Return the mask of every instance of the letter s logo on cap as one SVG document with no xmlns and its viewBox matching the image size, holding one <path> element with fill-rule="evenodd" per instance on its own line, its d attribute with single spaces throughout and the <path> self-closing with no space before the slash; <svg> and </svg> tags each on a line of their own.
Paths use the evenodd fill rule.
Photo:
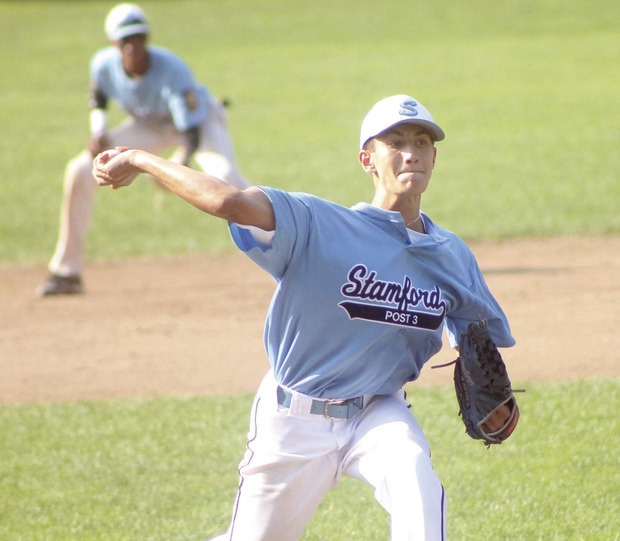
<svg viewBox="0 0 620 541">
<path fill-rule="evenodd" d="M 410 99 L 404 101 L 400 103 L 401 108 L 399 112 L 400 115 L 410 117 L 414 117 L 418 115 L 418 112 L 416 108 L 417 104 L 415 100 Z"/>
</svg>

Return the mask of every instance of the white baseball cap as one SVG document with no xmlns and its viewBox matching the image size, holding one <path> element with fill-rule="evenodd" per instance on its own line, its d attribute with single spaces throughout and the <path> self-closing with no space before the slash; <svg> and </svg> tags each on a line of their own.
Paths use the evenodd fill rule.
<svg viewBox="0 0 620 541">
<path fill-rule="evenodd" d="M 105 21 L 105 31 L 108 37 L 112 41 L 117 41 L 131 35 L 140 34 L 149 32 L 149 26 L 145 14 L 139 6 L 129 3 L 125 3 L 115 6 L 108 14 Z"/>
<path fill-rule="evenodd" d="M 402 94 L 385 98 L 374 105 L 363 120 L 360 135 L 360 149 L 362 149 L 368 140 L 391 128 L 396 125 L 404 123 L 419 124 L 430 132 L 434 141 L 442 141 L 445 137 L 444 132 L 434 121 L 428 110 L 420 103 L 409 96 Z"/>
</svg>

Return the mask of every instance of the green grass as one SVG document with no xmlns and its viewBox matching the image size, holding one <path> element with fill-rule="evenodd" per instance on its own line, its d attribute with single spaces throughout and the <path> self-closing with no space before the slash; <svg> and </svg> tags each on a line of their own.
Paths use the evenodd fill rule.
<svg viewBox="0 0 620 541">
<path fill-rule="evenodd" d="M 179 53 L 216 95 L 231 97 L 230 125 L 240 167 L 253 182 L 313 193 L 349 205 L 371 197 L 372 185 L 357 163 L 357 136 L 362 117 L 375 101 L 392 93 L 409 92 L 428 106 L 448 136 L 439 146 L 438 166 L 422 206 L 437 222 L 467 238 L 619 232 L 619 168 L 619 53 L 617 4 L 611 0 L 542 1 L 475 0 L 416 3 L 361 0 L 294 2 L 287 0 L 142 1 L 153 25 L 152 41 Z M 0 157 L 0 202 L 0 262 L 47 261 L 55 244 L 63 167 L 84 146 L 87 136 L 87 65 L 92 54 L 105 44 L 102 21 L 111 3 L 96 1 L 0 1 L 0 69 L 0 113 L 4 134 Z M 139 184 L 130 190 L 99 192 L 87 250 L 88 259 L 233 249 L 225 225 L 168 196 L 161 212 L 153 212 L 153 187 Z"/>
<path fill-rule="evenodd" d="M 540 1 L 489 0 L 418 2 L 356 0 L 299 2 L 287 0 L 141 1 L 152 21 L 152 41 L 179 53 L 216 95 L 231 97 L 230 125 L 240 167 L 255 183 L 314 193 L 346 205 L 370 198 L 373 186 L 357 163 L 357 136 L 362 117 L 375 101 L 393 93 L 408 92 L 427 105 L 448 136 L 439 146 L 438 165 L 422 206 L 437 222 L 467 238 L 619 232 L 619 59 L 617 3 L 610 0 Z M 251 396 L 175 398 L 0 407 L 0 540 L 64 540 L 203 539 L 226 529 L 236 488 L 236 466 L 242 455 Z M 498 540 L 617 540 L 620 527 L 617 408 L 619 380 L 527 385 L 519 429 L 507 444 L 487 451 L 480 442 L 469 441 L 458 419 L 452 390 L 411 388 L 414 409 L 433 447 L 434 464 L 449 494 L 451 539 Z M 87 136 L 87 65 L 92 54 L 105 44 L 102 28 L 109 1 L 0 1 L 0 117 L 4 133 L 0 153 L 0 263 L 43 262 L 50 257 L 56 237 L 63 170 L 68 159 L 83 149 Z M 226 226 L 170 196 L 156 213 L 152 186 L 138 182 L 131 190 L 99 192 L 87 252 L 88 259 L 231 249 Z M 324 499 L 303 540 L 387 539 L 388 520 L 366 487 L 346 479 Z"/>
<path fill-rule="evenodd" d="M 140 401 L 134 400 L 5 406 L 0 411 L 0 539 L 23 540 L 200 540 L 224 530 L 230 517 L 237 481 L 236 468 L 244 449 L 251 396 L 168 398 Z M 614 409 L 619 400 L 620 379 L 528 384 L 526 393 L 519 396 L 522 414 L 518 429 L 507 443 L 487 450 L 481 442 L 470 440 L 456 414 L 457 406 L 452 389 L 409 387 L 409 398 L 431 444 L 434 466 L 447 491 L 449 502 L 448 528 L 451 539 L 492 540 L 614 540 L 620 531 L 619 457 L 620 435 Z M 368 486 L 346 479 L 326 496 L 303 537 L 304 541 L 335 541 L 388 539 L 389 524 L 386 514 L 375 501 Z"/>
</svg>

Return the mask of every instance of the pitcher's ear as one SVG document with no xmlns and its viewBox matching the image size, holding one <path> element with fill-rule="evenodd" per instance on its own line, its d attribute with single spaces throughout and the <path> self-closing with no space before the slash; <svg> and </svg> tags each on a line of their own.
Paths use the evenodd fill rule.
<svg viewBox="0 0 620 541">
<path fill-rule="evenodd" d="M 371 154 L 367 150 L 363 149 L 359 151 L 359 156 L 358 156 L 360 163 L 365 171 L 369 173 L 374 173 L 375 169 Z"/>
</svg>

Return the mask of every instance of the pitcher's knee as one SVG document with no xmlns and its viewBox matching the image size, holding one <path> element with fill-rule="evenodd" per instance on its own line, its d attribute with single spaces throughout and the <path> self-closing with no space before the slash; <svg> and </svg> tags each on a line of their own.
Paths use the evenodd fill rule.
<svg viewBox="0 0 620 541">
<path fill-rule="evenodd" d="M 432 466 L 430 456 L 416 445 L 407 452 L 404 450 L 396 454 L 385 466 L 385 472 L 383 481 L 377 491 L 379 496 L 386 500 L 388 507 L 398 501 L 406 507 L 415 506 L 425 507 L 431 502 L 435 502 L 437 497 L 442 494 L 442 486 Z"/>
<path fill-rule="evenodd" d="M 93 161 L 89 152 L 85 151 L 72 159 L 67 163 L 65 171 L 65 179 L 67 184 L 75 185 L 81 183 L 92 183 L 97 184 L 92 174 Z"/>
</svg>

